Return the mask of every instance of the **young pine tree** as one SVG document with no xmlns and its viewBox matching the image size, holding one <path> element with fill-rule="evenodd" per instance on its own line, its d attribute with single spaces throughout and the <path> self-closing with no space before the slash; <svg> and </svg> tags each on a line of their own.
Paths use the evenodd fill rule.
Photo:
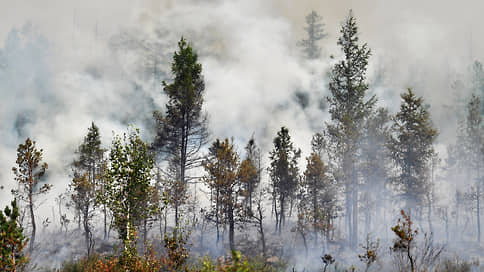
<svg viewBox="0 0 484 272">
<path fill-rule="evenodd" d="M 288 202 L 290 203 L 296 196 L 299 183 L 299 175 L 298 160 L 301 154 L 301 150 L 294 147 L 288 129 L 283 126 L 273 141 L 274 147 L 270 154 L 270 166 L 268 170 L 270 174 L 272 190 L 273 204 L 273 208 L 276 215 L 276 230 L 280 234 L 283 226 L 285 223 Z"/>
<path fill-rule="evenodd" d="M 29 245 L 29 252 L 32 253 L 35 243 L 36 232 L 37 228 L 34 211 L 36 208 L 36 199 L 41 195 L 46 193 L 51 189 L 52 185 L 46 183 L 39 187 L 39 182 L 41 178 L 45 173 L 48 166 L 46 162 L 42 163 L 43 150 L 36 149 L 36 142 L 27 138 L 24 144 L 20 144 L 17 150 L 17 158 L 16 162 L 17 166 L 12 168 L 15 178 L 18 183 L 18 190 L 12 190 L 12 192 L 16 198 L 27 203 L 30 216 L 30 222 L 32 230 Z"/>
<path fill-rule="evenodd" d="M 78 209 L 79 221 L 82 217 L 82 224 L 84 232 L 84 237 L 87 250 L 87 254 L 89 257 L 93 249 L 94 243 L 92 235 L 92 225 L 91 220 L 94 215 L 94 210 L 99 198 L 99 194 L 103 195 L 104 191 L 104 181 L 103 177 L 104 161 L 104 154 L 105 150 L 101 148 L 101 141 L 98 127 L 93 122 L 88 129 L 88 133 L 85 137 L 83 142 L 78 148 L 75 159 L 72 164 L 73 178 L 69 185 L 70 191 L 70 195 L 73 206 Z M 104 235 L 106 240 L 107 232 L 106 205 L 103 203 L 104 225 Z"/>
<path fill-rule="evenodd" d="M 227 139 L 221 141 L 217 139 L 209 149 L 209 155 L 207 159 L 203 164 L 204 168 L 207 173 L 204 177 L 205 182 L 211 191 L 211 204 L 212 214 L 216 225 L 217 235 L 217 243 L 219 242 L 220 232 L 220 225 L 224 222 L 228 222 L 229 228 L 229 242 L 231 250 L 235 250 L 234 236 L 235 228 L 236 212 L 239 205 L 238 200 L 238 196 L 240 185 L 237 175 L 239 164 L 239 159 L 233 144 Z"/>
<path fill-rule="evenodd" d="M 336 193 L 333 185 L 327 175 L 327 167 L 324 163 L 319 155 L 313 151 L 310 156 L 306 158 L 307 164 L 302 183 L 302 196 L 299 202 L 303 202 L 310 216 L 308 216 L 313 232 L 315 245 L 318 245 L 318 234 L 320 233 L 324 234 L 327 243 L 329 239 L 329 232 L 331 228 L 331 221 L 334 217 L 335 211 Z"/>
<path fill-rule="evenodd" d="M 245 148 L 246 152 L 246 157 L 240 164 L 238 171 L 238 178 L 241 184 L 241 194 L 243 197 L 243 213 L 252 212 L 252 207 L 254 195 L 259 184 L 260 184 L 261 168 L 260 150 L 257 146 L 255 142 L 254 138 L 251 138 Z"/>
<path fill-rule="evenodd" d="M 20 226 L 18 221 L 19 217 L 19 213 L 16 200 L 11 201 L 12 210 L 7 206 L 4 210 L 4 212 L 0 211 L 0 270 L 3 271 L 14 272 L 28 262 L 28 261 L 23 252 L 28 240 L 23 233 L 23 228 Z"/>
</svg>

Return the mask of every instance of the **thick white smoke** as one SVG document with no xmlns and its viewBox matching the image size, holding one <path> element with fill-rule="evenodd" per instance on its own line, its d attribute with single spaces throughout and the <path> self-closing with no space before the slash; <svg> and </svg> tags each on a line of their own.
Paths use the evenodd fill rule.
<svg viewBox="0 0 484 272">
<path fill-rule="evenodd" d="M 171 57 L 181 36 L 187 38 L 198 52 L 206 82 L 205 108 L 210 118 L 210 127 L 213 137 L 233 137 L 241 150 L 252 133 L 262 147 L 265 159 L 276 131 L 282 126 L 288 127 L 297 147 L 303 148 L 303 157 L 308 155 L 311 136 L 322 127 L 329 114 L 320 104 L 328 94 L 325 74 L 331 65 L 341 54 L 336 45 L 341 22 L 352 7 L 359 24 L 362 42 L 367 42 L 372 51 L 369 74 L 370 92 L 378 95 L 380 105 L 388 106 L 391 112 L 397 111 L 400 101 L 399 94 L 410 86 L 431 105 L 432 116 L 441 133 L 439 143 L 451 142 L 455 132 L 455 121 L 446 106 L 456 102 L 451 85 L 453 80 L 466 73 L 472 61 L 483 57 L 484 40 L 479 35 L 479 16 L 484 6 L 483 1 L 403 1 L 392 3 L 388 1 L 236 0 L 180 0 L 138 1 L 128 0 L 88 1 L 59 0 L 37 1 L 20 0 L 14 2 L 0 0 L 0 138 L 0 185 L 6 187 L 0 193 L 0 208 L 11 199 L 10 190 L 15 185 L 10 169 L 15 163 L 17 146 L 28 137 L 35 139 L 44 152 L 44 160 L 50 164 L 47 181 L 55 186 L 38 217 L 49 217 L 54 197 L 65 191 L 69 180 L 69 162 L 92 120 L 100 127 L 104 146 L 109 147 L 113 131 L 123 133 L 129 123 L 141 128 L 146 141 L 152 137 L 152 110 L 163 108 L 165 101 L 160 81 L 169 79 Z M 323 56 L 320 60 L 309 62 L 302 59 L 296 42 L 303 37 L 304 16 L 313 9 L 322 14 L 329 36 L 322 42 Z M 308 104 L 303 107 L 294 96 L 298 92 L 308 95 Z"/>
</svg>

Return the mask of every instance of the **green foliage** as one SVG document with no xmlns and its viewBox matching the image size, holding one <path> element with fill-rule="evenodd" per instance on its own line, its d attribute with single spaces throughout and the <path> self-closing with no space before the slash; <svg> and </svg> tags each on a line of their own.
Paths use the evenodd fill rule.
<svg viewBox="0 0 484 272">
<path fill-rule="evenodd" d="M 392 132 L 393 136 L 390 139 L 388 145 L 392 158 L 400 171 L 394 182 L 402 192 L 405 200 L 407 200 L 407 205 L 421 203 L 430 190 L 428 171 L 431 159 L 434 154 L 433 143 L 437 136 L 437 131 L 432 125 L 430 114 L 424 105 L 422 97 L 417 97 L 409 88 L 409 90 L 401 95 L 402 101 L 399 111 L 393 119 Z"/>
<path fill-rule="evenodd" d="M 19 226 L 18 220 L 19 214 L 16 199 L 11 202 L 12 209 L 5 207 L 4 212 L 0 211 L 0 271 L 16 271 L 16 269 L 21 267 L 28 262 L 28 261 L 23 252 L 28 240 L 23 233 L 23 228 Z"/>
<path fill-rule="evenodd" d="M 130 239 L 134 236 L 135 231 L 135 227 L 140 225 L 143 220 L 151 216 L 156 209 L 156 203 L 151 203 L 152 196 L 154 191 L 151 184 L 153 161 L 152 155 L 148 152 L 148 145 L 141 140 L 137 129 L 133 129 L 123 134 L 123 137 L 115 136 L 113 139 L 109 163 L 106 173 L 106 187 L 107 197 L 105 200 L 114 217 L 114 226 L 117 230 L 120 238 L 126 246 L 131 243 Z"/>
<path fill-rule="evenodd" d="M 234 234 L 235 212 L 238 207 L 238 195 L 240 184 L 238 177 L 239 169 L 239 157 L 233 144 L 227 139 L 223 141 L 217 139 L 209 149 L 209 154 L 206 161 L 202 162 L 207 173 L 204 177 L 204 182 L 210 189 L 213 196 L 211 199 L 211 216 L 216 225 L 217 231 L 217 243 L 219 239 L 219 225 L 223 222 L 228 222 L 229 226 L 229 236 L 230 246 L 233 251 L 234 247 Z"/>
<path fill-rule="evenodd" d="M 202 112 L 203 98 L 205 87 L 202 74 L 202 66 L 198 61 L 198 57 L 196 53 L 183 37 L 178 44 L 178 51 L 174 53 L 171 71 L 174 77 L 173 83 L 163 82 L 164 92 L 168 97 L 165 114 L 158 111 L 154 111 L 154 118 L 157 124 L 157 135 L 152 146 L 154 150 L 160 151 L 169 163 L 167 188 L 170 192 L 171 202 L 175 209 L 175 225 L 179 226 L 179 207 L 185 203 L 187 187 L 187 182 L 194 178 L 187 175 L 187 171 L 200 166 L 202 159 L 200 149 L 206 144 L 208 136 L 207 122 L 207 116 Z"/>
<path fill-rule="evenodd" d="M 52 186 L 46 183 L 39 188 L 36 187 L 40 179 L 45 173 L 48 166 L 47 162 L 42 163 L 43 150 L 35 148 L 36 142 L 27 138 L 24 144 L 20 144 L 17 150 L 17 158 L 16 163 L 18 166 L 12 168 L 16 180 L 21 186 L 20 190 L 13 191 L 13 193 L 23 200 L 29 197 L 28 191 L 32 190 L 34 194 L 46 193 Z"/>
<path fill-rule="evenodd" d="M 331 229 L 331 220 L 335 217 L 336 209 L 336 189 L 327 175 L 328 168 L 321 159 L 322 158 L 313 151 L 310 156 L 306 158 L 307 164 L 302 185 L 302 196 L 301 200 L 310 210 L 310 219 L 313 229 L 324 234 L 328 234 Z"/>
<path fill-rule="evenodd" d="M 333 68 L 330 77 L 329 88 L 332 96 L 328 98 L 330 106 L 329 110 L 332 120 L 343 125 L 340 129 L 347 134 L 351 132 L 358 134 L 357 126 L 362 124 L 362 120 L 369 114 L 376 101 L 375 97 L 372 97 L 366 101 L 364 100 L 368 86 L 366 82 L 366 73 L 370 54 L 370 49 L 368 49 L 367 44 L 359 45 L 358 28 L 354 17 L 351 11 L 341 29 L 341 35 L 337 43 L 341 48 L 344 54 L 344 59 L 337 63 Z"/>
<path fill-rule="evenodd" d="M 175 229 L 171 235 L 166 233 L 164 237 L 164 245 L 168 252 L 161 258 L 161 263 L 170 270 L 179 271 L 184 267 L 189 256 L 189 251 L 187 247 L 187 241 L 190 235 L 191 234 L 184 229 Z"/>
<path fill-rule="evenodd" d="M 119 271 L 140 272 L 158 272 L 162 271 L 171 272 L 179 271 L 192 272 L 268 272 L 285 271 L 285 265 L 281 264 L 268 265 L 261 259 L 248 259 L 236 251 L 232 251 L 231 258 L 225 259 L 221 258 L 214 260 L 208 257 L 204 257 L 199 260 L 197 264 L 191 267 L 187 265 L 181 265 L 176 268 L 166 260 L 164 256 L 157 258 L 154 251 L 151 249 L 147 255 L 134 258 L 130 264 L 122 264 L 119 258 L 112 256 L 101 256 L 93 253 L 89 258 L 85 258 L 75 261 L 65 262 L 60 270 L 54 270 L 57 272 L 78 272 L 82 271 L 97 272 L 115 272 Z"/>
<path fill-rule="evenodd" d="M 82 169 L 91 173 L 88 174 L 94 175 L 89 178 L 92 179 L 96 179 L 101 177 L 95 175 L 104 156 L 105 150 L 101 146 L 101 138 L 99 132 L 99 128 L 92 122 L 87 134 L 84 138 L 83 143 L 78 147 L 77 154 L 78 155 L 76 160 L 74 160 L 73 165 L 76 169 Z"/>
<path fill-rule="evenodd" d="M 168 101 L 165 114 L 155 111 L 154 116 L 158 126 L 158 134 L 155 140 L 154 148 L 166 152 L 169 158 L 176 160 L 179 178 L 185 184 L 185 171 L 189 164 L 193 160 L 200 160 L 198 152 L 200 148 L 206 141 L 207 136 L 206 117 L 202 112 L 203 98 L 205 87 L 202 74 L 202 67 L 198 60 L 198 56 L 184 38 L 182 37 L 178 44 L 178 51 L 174 53 L 172 66 L 171 70 L 175 80 L 170 84 L 163 82 L 164 92 L 168 97 Z"/>
<path fill-rule="evenodd" d="M 45 173 L 48 166 L 47 162 L 42 163 L 43 150 L 36 149 L 36 142 L 27 138 L 24 144 L 20 144 L 17 150 L 17 159 L 16 161 L 17 167 L 13 167 L 12 170 L 15 176 L 15 180 L 19 183 L 19 188 L 12 191 L 16 198 L 27 203 L 29 210 L 32 229 L 29 246 L 30 253 L 34 249 L 36 229 L 36 224 L 34 212 L 35 204 L 35 198 L 40 195 L 46 193 L 51 189 L 52 185 L 45 183 L 38 189 L 38 185 L 41 178 Z"/>
<path fill-rule="evenodd" d="M 329 88 L 331 95 L 328 99 L 331 122 L 327 124 L 326 131 L 328 138 L 328 147 L 333 165 L 332 169 L 333 175 L 337 182 L 344 186 L 345 195 L 348 237 L 351 245 L 356 247 L 358 239 L 358 175 L 357 171 L 358 157 L 361 151 L 360 141 L 362 136 L 362 128 L 365 119 L 369 117 L 376 102 L 375 96 L 366 99 L 368 87 L 366 76 L 368 61 L 371 54 L 367 44 L 359 45 L 358 26 L 351 10 L 349 14 L 343 23 L 340 36 L 337 43 L 343 53 L 343 59 L 336 63 L 331 70 Z"/>
<path fill-rule="evenodd" d="M 280 234 L 282 225 L 285 223 L 286 203 L 296 196 L 299 179 L 299 175 L 298 160 L 301 154 L 301 150 L 294 147 L 289 134 L 289 130 L 282 126 L 281 129 L 277 134 L 273 141 L 274 147 L 270 154 L 270 166 L 268 170 L 270 174 L 272 188 L 273 208 L 276 213 L 276 227 Z M 279 202 L 279 213 L 277 210 L 277 202 Z"/>
<path fill-rule="evenodd" d="M 105 196 L 105 186 L 103 177 L 104 167 L 104 156 L 105 150 L 101 148 L 101 139 L 98 128 L 93 122 L 89 128 L 86 136 L 76 152 L 76 157 L 72 163 L 73 179 L 69 185 L 71 202 L 76 209 L 76 212 L 80 223 L 82 217 L 82 222 L 84 233 L 85 243 L 87 250 L 87 254 L 90 255 L 94 245 L 92 234 L 92 227 L 90 222 L 95 208 Z"/>
<path fill-rule="evenodd" d="M 164 267 L 156 256 L 152 249 L 145 256 L 133 256 L 128 260 L 114 256 L 102 256 L 97 254 L 93 254 L 88 257 L 84 257 L 79 260 L 64 262 L 60 270 L 54 270 L 57 272 L 82 272 L 86 271 L 91 272 L 115 272 L 119 271 L 140 272 L 149 272 L 170 271 L 174 270 L 163 270 Z"/>
<path fill-rule="evenodd" d="M 242 256 L 240 252 L 236 251 L 232 251 L 232 258 L 227 260 L 218 259 L 217 262 L 215 262 L 206 256 L 202 261 L 202 267 L 199 269 L 193 269 L 192 272 L 261 272 L 284 271 L 276 269 L 276 267 L 268 265 L 264 262 L 256 259 L 250 260 Z"/>
<path fill-rule="evenodd" d="M 241 190 L 240 194 L 245 198 L 243 203 L 244 207 L 244 213 L 252 212 L 253 196 L 257 187 L 259 186 L 261 177 L 261 154 L 260 150 L 257 146 L 253 137 L 252 137 L 247 144 L 245 148 L 246 152 L 246 156 L 244 160 L 240 163 L 237 176 L 241 186 Z"/>
<path fill-rule="evenodd" d="M 361 246 L 364 251 L 363 253 L 358 255 L 360 261 L 364 263 L 365 265 L 365 272 L 367 272 L 370 268 L 373 263 L 376 262 L 379 256 L 379 249 L 380 241 L 378 238 L 376 241 L 372 241 L 369 234 L 368 233 L 366 240 L 366 244 L 362 245 Z"/>
</svg>

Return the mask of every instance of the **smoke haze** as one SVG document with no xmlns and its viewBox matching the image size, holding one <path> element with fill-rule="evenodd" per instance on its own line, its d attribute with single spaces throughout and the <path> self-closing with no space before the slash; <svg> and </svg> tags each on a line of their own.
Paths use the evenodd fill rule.
<svg viewBox="0 0 484 272">
<path fill-rule="evenodd" d="M 361 34 L 359 39 L 372 49 L 369 71 L 370 92 L 378 95 L 379 105 L 387 106 L 392 113 L 397 111 L 401 93 L 410 86 L 431 105 L 432 118 L 440 132 L 437 149 L 443 154 L 447 143 L 454 141 L 457 121 L 448 106 L 455 103 L 456 98 L 468 97 L 467 92 L 455 95 L 451 85 L 456 79 L 465 78 L 473 61 L 483 59 L 484 39 L 480 35 L 483 1 L 394 1 L 374 0 L 370 1 L 212 0 L 146 1 L 136 0 L 79 1 L 55 0 L 39 1 L 19 0 L 14 2 L 2 0 L 0 4 L 0 94 L 2 98 L 0 109 L 0 184 L 6 188 L 0 192 L 1 208 L 11 199 L 10 190 L 15 185 L 11 169 L 15 162 L 17 146 L 31 136 L 44 151 L 44 160 L 49 163 L 47 181 L 55 186 L 47 198 L 51 199 L 65 190 L 69 181 L 69 166 L 75 149 L 81 142 L 92 120 L 100 128 L 104 147 L 109 147 L 113 133 L 123 133 L 129 123 L 140 128 L 146 141 L 153 137 L 152 111 L 163 108 L 166 101 L 162 93 L 161 81 L 170 79 L 170 62 L 177 42 L 182 35 L 188 39 L 199 54 L 206 83 L 205 108 L 209 115 L 209 126 L 213 137 L 233 137 L 240 150 L 253 133 L 262 148 L 265 161 L 276 131 L 283 125 L 288 127 L 296 146 L 302 148 L 304 157 L 309 154 L 311 136 L 320 130 L 329 117 L 323 98 L 329 94 L 325 75 L 341 53 L 336 45 L 341 23 L 350 9 L 354 11 Z M 304 16 L 313 9 L 322 15 L 328 35 L 322 42 L 323 57 L 316 61 L 304 61 L 296 44 L 303 37 Z M 302 106 L 294 95 L 300 91 L 309 97 L 307 105 Z"/>
</svg>

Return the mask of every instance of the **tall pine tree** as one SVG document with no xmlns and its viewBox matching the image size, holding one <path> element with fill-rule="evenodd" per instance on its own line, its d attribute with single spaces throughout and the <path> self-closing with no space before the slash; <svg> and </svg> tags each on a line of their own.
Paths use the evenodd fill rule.
<svg viewBox="0 0 484 272">
<path fill-rule="evenodd" d="M 160 111 L 155 111 L 154 117 L 158 127 L 157 136 L 153 145 L 155 149 L 162 152 L 172 167 L 171 171 L 167 171 L 169 177 L 173 181 L 174 191 L 175 225 L 178 226 L 179 222 L 179 208 L 186 192 L 187 182 L 195 178 L 188 174 L 188 170 L 201 166 L 202 158 L 200 154 L 200 149 L 206 144 L 208 136 L 207 123 L 207 117 L 202 110 L 205 86 L 202 74 L 202 66 L 198 61 L 198 57 L 196 53 L 183 37 L 182 37 L 178 44 L 178 51 L 174 53 L 171 71 L 174 77 L 173 82 L 169 83 L 163 82 L 164 92 L 168 97 L 168 102 L 166 105 L 166 111 L 163 115 Z"/>
<path fill-rule="evenodd" d="M 343 59 L 334 65 L 331 72 L 329 87 L 331 95 L 328 99 L 331 122 L 327 124 L 327 132 L 336 162 L 337 169 L 333 169 L 334 174 L 340 184 L 344 186 L 346 210 L 346 217 L 347 233 L 350 244 L 355 247 L 358 243 L 358 195 L 359 178 L 357 173 L 358 155 L 364 120 L 370 115 L 376 100 L 375 96 L 366 100 L 366 95 L 368 88 L 366 81 L 366 73 L 370 51 L 366 44 L 359 45 L 358 26 L 351 10 L 342 26 L 341 35 L 337 42 L 343 53 Z"/>
<path fill-rule="evenodd" d="M 104 170 L 104 154 L 105 150 L 101 148 L 101 141 L 98 127 L 93 122 L 88 129 L 88 132 L 84 139 L 82 144 L 78 148 L 76 155 L 77 155 L 72 164 L 73 178 L 69 186 L 71 190 L 71 199 L 75 207 L 79 209 L 78 213 L 79 219 L 82 218 L 87 253 L 88 257 L 93 249 L 94 243 L 92 235 L 92 225 L 91 221 L 98 198 L 98 188 L 100 194 L 103 195 L 104 189 L 103 168 Z M 107 230 L 106 207 L 104 203 L 103 207 L 104 219 L 104 237 L 106 240 Z"/>
<path fill-rule="evenodd" d="M 424 204 L 425 199 L 430 190 L 429 174 L 432 158 L 434 154 L 433 144 L 437 136 L 437 131 L 432 125 L 430 114 L 423 103 L 423 98 L 416 96 L 410 88 L 409 90 L 401 95 L 402 100 L 399 112 L 393 118 L 393 124 L 391 128 L 392 135 L 388 143 L 391 156 L 397 167 L 398 173 L 394 180 L 394 184 L 401 193 L 407 209 L 415 208 Z"/>
</svg>

